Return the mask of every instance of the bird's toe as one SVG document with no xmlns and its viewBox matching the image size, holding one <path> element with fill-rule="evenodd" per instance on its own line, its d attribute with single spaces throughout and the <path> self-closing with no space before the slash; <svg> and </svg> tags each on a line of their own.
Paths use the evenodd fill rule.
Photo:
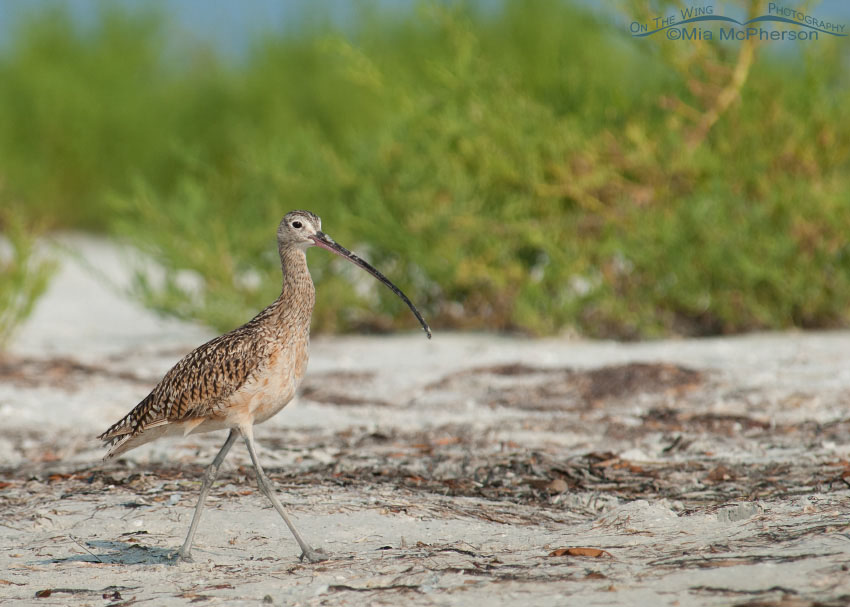
<svg viewBox="0 0 850 607">
<path fill-rule="evenodd" d="M 315 549 L 309 548 L 303 551 L 299 558 L 300 561 L 307 561 L 313 563 L 325 561 L 329 559 L 329 555 L 325 553 L 322 549 Z"/>
</svg>

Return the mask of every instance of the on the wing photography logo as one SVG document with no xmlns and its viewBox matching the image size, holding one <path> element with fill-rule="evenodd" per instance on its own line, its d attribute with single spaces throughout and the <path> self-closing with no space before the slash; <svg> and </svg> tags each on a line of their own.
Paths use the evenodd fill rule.
<svg viewBox="0 0 850 607">
<path fill-rule="evenodd" d="M 847 37 L 847 32 L 845 24 L 835 22 L 777 2 L 769 2 L 766 14 L 743 21 L 724 15 L 717 14 L 713 5 L 682 7 L 678 12 L 652 17 L 645 24 L 634 20 L 628 27 L 634 38 L 661 35 L 670 40 L 711 40 L 732 41 L 757 40 L 761 42 L 782 41 L 816 41 L 826 36 Z"/>
</svg>

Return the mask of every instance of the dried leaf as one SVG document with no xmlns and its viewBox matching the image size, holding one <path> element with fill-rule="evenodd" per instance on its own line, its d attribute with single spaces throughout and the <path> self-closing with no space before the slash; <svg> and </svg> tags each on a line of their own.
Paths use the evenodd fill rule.
<svg viewBox="0 0 850 607">
<path fill-rule="evenodd" d="M 433 444 L 439 446 L 444 446 L 449 445 L 456 444 L 461 442 L 461 438 L 457 437 L 448 437 L 439 439 L 433 441 Z"/>
<path fill-rule="evenodd" d="M 549 556 L 576 556 L 596 558 L 603 557 L 611 557 L 612 555 L 608 552 L 602 549 L 585 547 L 573 547 L 569 548 L 559 548 L 549 553 Z"/>
<path fill-rule="evenodd" d="M 616 457 L 611 458 L 592 464 L 596 468 L 602 468 L 609 467 L 621 461 L 620 458 L 615 456 Z"/>
<path fill-rule="evenodd" d="M 568 486 L 567 482 L 562 479 L 558 478 L 553 480 L 548 484 L 546 488 L 551 492 L 556 493 L 561 493 L 567 490 Z"/>
<path fill-rule="evenodd" d="M 710 482 L 722 482 L 724 481 L 735 480 L 736 477 L 733 471 L 727 467 L 722 465 L 719 465 L 714 468 L 705 476 L 704 480 Z"/>
</svg>

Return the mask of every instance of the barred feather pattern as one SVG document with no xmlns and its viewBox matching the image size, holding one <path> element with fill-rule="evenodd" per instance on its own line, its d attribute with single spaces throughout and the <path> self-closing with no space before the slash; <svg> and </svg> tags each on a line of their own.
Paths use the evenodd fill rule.
<svg viewBox="0 0 850 607">
<path fill-rule="evenodd" d="M 280 366 L 272 363 L 277 360 L 285 360 L 288 366 L 283 370 L 287 377 L 278 380 L 290 399 L 306 368 L 310 321 L 315 299 L 315 290 L 307 267 L 305 249 L 289 245 L 281 239 L 282 222 L 277 236 L 283 275 L 283 287 L 280 297 L 246 324 L 206 343 L 192 351 L 171 368 L 149 394 L 124 417 L 98 437 L 112 448 L 106 457 L 112 457 L 162 435 L 167 425 L 185 422 L 224 419 L 230 405 L 238 400 L 240 390 L 268 374 L 282 371 Z M 297 211 L 287 215 L 284 221 L 296 214 L 302 214 L 320 228 L 320 219 L 307 211 Z"/>
</svg>

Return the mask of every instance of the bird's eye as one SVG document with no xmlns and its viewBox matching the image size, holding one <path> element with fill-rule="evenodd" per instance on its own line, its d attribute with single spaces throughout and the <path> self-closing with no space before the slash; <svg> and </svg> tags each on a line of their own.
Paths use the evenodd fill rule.
<svg viewBox="0 0 850 607">
<path fill-rule="evenodd" d="M 298 229 L 302 228 L 302 223 L 299 221 L 295 221 L 291 223 L 292 227 Z"/>
</svg>

